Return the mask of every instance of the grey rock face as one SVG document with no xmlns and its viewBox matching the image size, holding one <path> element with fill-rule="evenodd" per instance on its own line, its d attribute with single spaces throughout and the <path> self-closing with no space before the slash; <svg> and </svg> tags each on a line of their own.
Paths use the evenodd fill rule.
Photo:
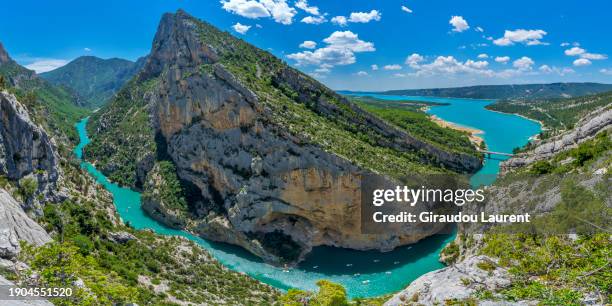
<svg viewBox="0 0 612 306">
<path fill-rule="evenodd" d="M 482 262 L 494 262 L 492 258 L 482 255 L 470 257 L 463 261 L 454 265 L 428 273 L 420 277 L 409 285 L 408 287 L 397 294 L 384 304 L 385 306 L 404 305 L 410 305 L 411 302 L 417 305 L 433 305 L 437 304 L 444 305 L 445 301 L 454 299 L 461 300 L 469 298 L 473 295 L 480 289 L 485 289 L 493 291 L 510 286 L 510 277 L 507 270 L 499 267 L 491 271 L 486 271 L 478 267 L 478 264 Z M 511 304 L 514 305 L 526 305 L 526 303 Z"/>
<path fill-rule="evenodd" d="M 44 130 L 32 122 L 25 107 L 18 102 L 14 95 L 1 91 L 0 96 L 0 174 L 16 181 L 28 175 L 37 181 L 39 187 L 35 194 L 42 194 L 46 197 L 55 197 L 55 184 L 60 176 L 58 162 L 58 157 L 51 140 Z"/>
<path fill-rule="evenodd" d="M 137 238 L 133 235 L 127 232 L 122 232 L 124 231 L 120 232 L 113 232 L 109 233 L 109 238 L 113 241 L 117 243 L 125 243 L 131 240 L 133 240 Z"/>
<path fill-rule="evenodd" d="M 274 123 L 272 111 L 265 106 L 264 99 L 247 87 L 219 61 L 216 49 L 201 41 L 194 20 L 183 12 L 165 15 L 158 29 L 151 54 L 141 74 L 140 78 L 159 77 L 156 91 L 149 100 L 154 130 L 163 137 L 168 154 L 176 166 L 179 177 L 198 188 L 198 195 L 190 199 L 190 203 L 198 202 L 199 217 L 194 226 L 196 232 L 210 239 L 237 244 L 270 261 L 277 261 L 278 245 L 266 245 L 266 242 L 280 243 L 298 254 L 292 260 L 297 261 L 314 246 L 327 245 L 357 249 L 390 250 L 400 245 L 412 243 L 439 231 L 444 224 L 404 224 L 402 228 L 382 234 L 363 234 L 361 227 L 361 176 L 374 174 L 342 157 L 326 151 L 302 137 L 290 133 L 286 128 Z M 421 141 L 367 113 L 330 90 L 290 68 L 280 70 L 271 81 L 285 84 L 304 97 L 320 97 L 296 102 L 316 104 L 315 112 L 321 116 L 335 117 L 340 111 L 339 106 L 328 99 L 332 96 L 363 118 L 364 122 L 351 118 L 349 123 L 357 128 L 367 126 L 383 137 L 379 145 L 401 151 L 423 151 L 434 159 L 422 162 L 441 164 L 448 168 L 469 172 L 480 168 L 480 160 L 476 157 L 447 152 Z M 175 227 L 185 226 L 174 214 L 153 198 L 143 201 L 143 208 L 159 220 Z"/>
<path fill-rule="evenodd" d="M 0 258 L 11 258 L 16 256 L 20 250 L 19 241 L 23 240 L 31 244 L 39 246 L 52 240 L 43 228 L 34 221 L 28 217 L 19 204 L 4 189 L 0 189 Z"/>
<path fill-rule="evenodd" d="M 501 164 L 501 170 L 502 174 L 515 168 L 531 164 L 535 162 L 549 158 L 552 156 L 575 147 L 579 144 L 594 137 L 600 131 L 612 129 L 612 109 L 606 110 L 596 110 L 578 122 L 575 128 L 562 134 L 537 144 L 533 150 L 521 154 L 506 161 Z"/>
</svg>

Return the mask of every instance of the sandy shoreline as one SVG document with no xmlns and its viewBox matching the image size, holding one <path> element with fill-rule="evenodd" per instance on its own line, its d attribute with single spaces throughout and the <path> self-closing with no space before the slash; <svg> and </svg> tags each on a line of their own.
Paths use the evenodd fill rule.
<svg viewBox="0 0 612 306">
<path fill-rule="evenodd" d="M 450 128 L 456 130 L 468 133 L 469 135 L 468 137 L 470 141 L 478 146 L 484 141 L 481 135 L 483 135 L 484 131 L 472 128 L 462 126 L 452 122 L 446 121 L 440 118 L 435 115 L 430 115 L 430 119 L 437 124 L 442 127 Z"/>
</svg>

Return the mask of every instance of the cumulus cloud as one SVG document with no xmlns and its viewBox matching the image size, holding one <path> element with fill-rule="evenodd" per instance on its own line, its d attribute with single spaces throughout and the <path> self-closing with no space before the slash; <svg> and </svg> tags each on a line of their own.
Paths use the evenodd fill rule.
<svg viewBox="0 0 612 306">
<path fill-rule="evenodd" d="M 242 34 L 246 34 L 251 27 L 251 26 L 240 24 L 242 23 L 237 23 L 232 26 L 232 27 L 236 32 Z"/>
<path fill-rule="evenodd" d="M 403 11 L 409 13 L 413 13 L 413 11 L 409 8 L 403 5 L 401 7 L 402 12 Z"/>
<path fill-rule="evenodd" d="M 476 33 L 477 32 L 481 32 L 480 33 L 484 32 L 484 29 L 482 27 L 478 26 L 475 28 Z"/>
<path fill-rule="evenodd" d="M 331 19 L 332 24 L 333 23 L 342 26 L 346 26 L 348 22 L 347 18 L 344 16 L 336 16 Z"/>
<path fill-rule="evenodd" d="M 386 65 L 382 68 L 385 70 L 400 70 L 403 68 L 400 65 L 396 64 L 392 64 L 390 65 Z"/>
<path fill-rule="evenodd" d="M 316 42 L 312 41 L 304 41 L 303 43 L 299 45 L 300 48 L 311 49 L 317 48 L 316 47 Z"/>
<path fill-rule="evenodd" d="M 561 47 L 565 47 L 570 45 L 570 43 L 568 42 L 564 42 L 560 44 Z"/>
<path fill-rule="evenodd" d="M 405 63 L 406 64 L 413 68 L 417 68 L 420 62 L 424 61 L 424 57 L 422 55 L 415 53 L 414 53 L 412 54 L 406 58 Z"/>
<path fill-rule="evenodd" d="M 576 56 L 582 54 L 586 52 L 587 51 L 579 47 L 574 47 L 569 49 L 568 49 L 564 51 L 565 55 L 570 56 Z"/>
<path fill-rule="evenodd" d="M 354 12 L 350 14 L 348 21 L 354 23 L 367 23 L 371 21 L 380 21 L 381 19 L 381 13 L 376 10 L 372 10 L 369 12 Z"/>
<path fill-rule="evenodd" d="M 604 68 L 599 70 L 600 72 L 600 73 L 608 75 L 612 75 L 612 67 L 611 69 L 605 68 Z"/>
<path fill-rule="evenodd" d="M 495 59 L 496 62 L 505 64 L 506 63 L 511 60 L 509 56 L 497 56 Z"/>
<path fill-rule="evenodd" d="M 366 76 L 369 74 L 365 71 L 360 71 L 355 74 L 358 76 Z"/>
<path fill-rule="evenodd" d="M 481 55 L 480 53 L 477 57 L 481 59 L 485 59 L 489 57 L 487 54 L 483 53 Z"/>
<path fill-rule="evenodd" d="M 244 17 L 254 19 L 268 17 L 272 17 L 276 22 L 287 25 L 292 24 L 293 18 L 297 13 L 296 9 L 289 6 L 285 0 L 222 0 L 220 3 L 222 4 L 222 8 L 227 11 Z"/>
<path fill-rule="evenodd" d="M 356 62 L 356 58 L 355 53 L 368 52 L 376 51 L 373 43 L 359 39 L 358 35 L 350 31 L 336 31 L 322 41 L 326 43 L 326 46 L 312 51 L 306 51 L 290 54 L 286 57 L 296 61 L 296 65 L 303 66 L 311 65 L 320 66 L 325 65 L 329 68 L 339 65 L 348 65 Z"/>
<path fill-rule="evenodd" d="M 531 58 L 524 56 L 519 59 L 515 60 L 513 63 L 513 67 L 519 70 L 520 71 L 525 71 L 532 70 L 532 67 L 535 63 Z"/>
<path fill-rule="evenodd" d="M 302 23 L 313 24 L 319 24 L 324 23 L 327 21 L 325 17 L 321 16 L 307 16 L 301 20 Z"/>
<path fill-rule="evenodd" d="M 370 66 L 371 68 L 371 70 L 375 71 L 379 69 L 378 65 L 374 64 Z"/>
<path fill-rule="evenodd" d="M 581 59 L 575 59 L 577 60 L 573 61 L 573 65 L 577 67 L 583 66 L 587 66 L 592 64 L 592 63 L 589 59 L 583 58 L 579 58 Z"/>
<path fill-rule="evenodd" d="M 500 46 L 508 46 L 513 45 L 516 43 L 520 43 L 528 45 L 539 45 L 548 44 L 541 41 L 548 32 L 541 30 L 532 30 L 518 29 L 513 31 L 509 30 L 506 30 L 503 37 L 493 40 L 493 44 Z"/>
<path fill-rule="evenodd" d="M 576 72 L 572 69 L 567 67 L 561 68 L 560 68 L 553 66 L 551 67 L 547 65 L 542 65 L 537 69 L 541 72 L 545 74 L 557 74 L 561 76 L 563 76 Z"/>
<path fill-rule="evenodd" d="M 494 72 L 490 69 L 486 69 L 489 63 L 485 61 L 477 61 L 469 60 L 462 62 L 451 56 L 438 56 L 433 62 L 426 64 L 414 64 L 410 66 L 416 70 L 415 76 L 425 76 L 440 75 L 451 76 L 457 74 L 471 74 L 485 76 L 493 76 Z"/>
<path fill-rule="evenodd" d="M 461 16 L 452 16 L 449 22 L 453 27 L 452 31 L 457 32 L 462 32 L 470 28 L 466 20 Z"/>
<path fill-rule="evenodd" d="M 320 15 L 319 8 L 316 6 L 309 6 L 307 0 L 300 0 L 295 3 L 295 5 L 296 7 L 308 13 L 313 15 L 318 16 Z"/>
<path fill-rule="evenodd" d="M 83 49 L 85 52 L 89 52 L 92 51 L 90 48 L 86 47 Z"/>
<path fill-rule="evenodd" d="M 28 69 L 33 70 L 37 73 L 41 73 L 53 70 L 63 66 L 67 64 L 69 61 L 61 59 L 38 59 L 33 62 L 24 66 Z"/>
<path fill-rule="evenodd" d="M 589 65 L 590 63 L 589 59 L 590 60 L 603 60 L 608 58 L 607 55 L 603 54 L 594 53 L 590 53 L 586 50 L 577 46 L 571 48 L 564 51 L 565 55 L 570 56 L 577 56 L 581 58 L 579 59 L 584 59 L 587 61 L 574 61 L 574 65 L 579 66 Z"/>
</svg>

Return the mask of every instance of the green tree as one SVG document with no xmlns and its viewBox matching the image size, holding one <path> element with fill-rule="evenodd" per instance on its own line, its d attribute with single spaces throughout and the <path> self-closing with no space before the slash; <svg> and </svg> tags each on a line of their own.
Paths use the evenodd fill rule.
<svg viewBox="0 0 612 306">
<path fill-rule="evenodd" d="M 303 290 L 291 289 L 286 294 L 281 297 L 280 302 L 285 306 L 300 306 L 304 305 L 315 306 L 342 306 L 349 305 L 346 294 L 346 291 L 344 287 L 338 284 L 325 280 L 321 280 L 316 283 L 320 290 L 315 294 Z"/>
<path fill-rule="evenodd" d="M 19 181 L 19 190 L 24 199 L 28 199 L 31 198 L 38 189 L 38 183 L 36 179 L 31 177 L 25 177 Z"/>
</svg>

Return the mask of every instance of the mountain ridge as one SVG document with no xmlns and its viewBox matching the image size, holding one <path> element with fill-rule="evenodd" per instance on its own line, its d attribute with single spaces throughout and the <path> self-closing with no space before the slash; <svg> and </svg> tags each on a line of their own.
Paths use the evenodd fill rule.
<svg viewBox="0 0 612 306">
<path fill-rule="evenodd" d="M 391 90 L 376 92 L 380 94 L 395 95 L 429 96 L 481 99 L 495 99 L 526 100 L 548 98 L 558 98 L 580 96 L 599 93 L 612 90 L 612 84 L 608 84 L 591 82 L 555 82 L 553 83 L 529 84 L 486 85 L 479 85 L 459 87 L 435 88 L 396 90 Z"/>
<path fill-rule="evenodd" d="M 80 56 L 63 66 L 48 72 L 41 73 L 40 76 L 53 84 L 71 89 L 79 97 L 79 105 L 90 108 L 95 108 L 100 106 L 107 102 L 127 81 L 135 75 L 145 62 L 145 58 L 140 58 L 135 62 L 119 58 L 112 58 L 104 59 L 93 56 Z"/>
</svg>

